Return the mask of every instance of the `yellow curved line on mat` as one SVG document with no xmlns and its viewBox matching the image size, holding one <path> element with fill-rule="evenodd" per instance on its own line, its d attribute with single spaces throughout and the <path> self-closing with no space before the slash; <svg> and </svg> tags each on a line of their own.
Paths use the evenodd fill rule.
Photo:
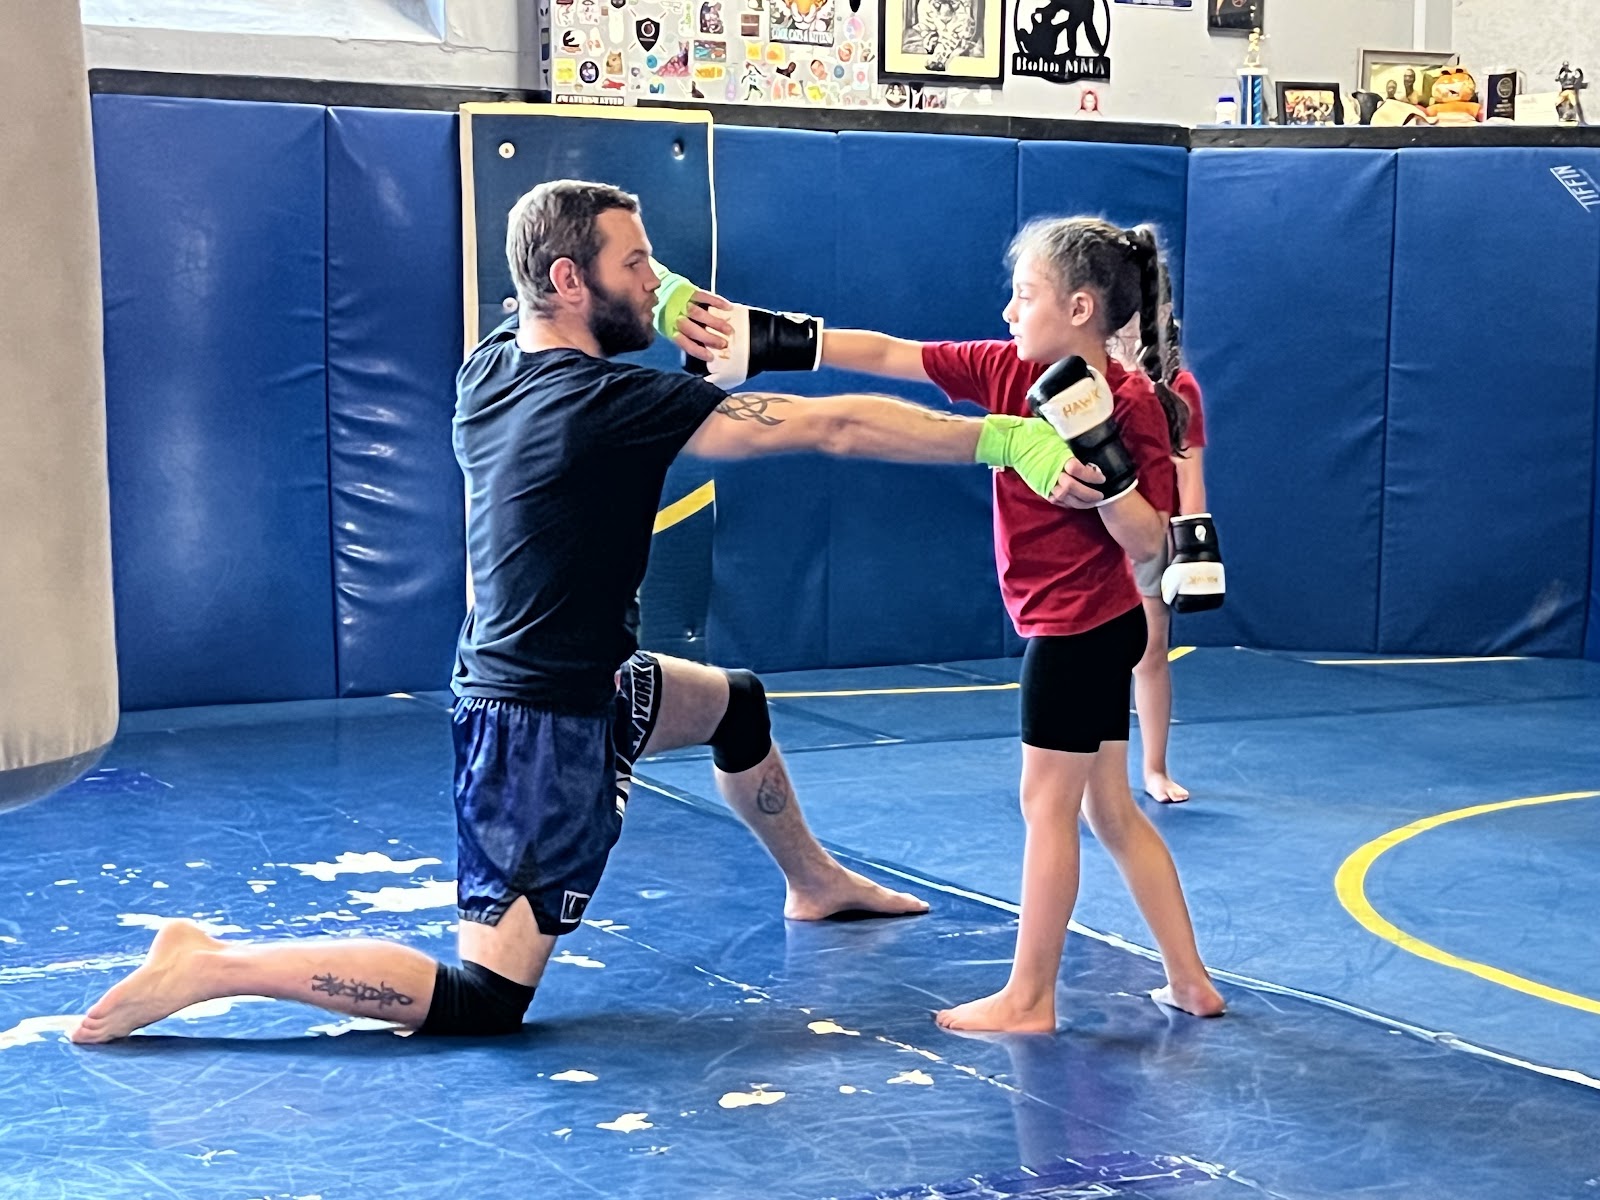
<svg viewBox="0 0 1600 1200">
<path fill-rule="evenodd" d="M 1600 796 L 1600 792 L 1586 791 L 1531 797 L 1463 808 L 1423 819 L 1387 833 L 1363 845 L 1342 863 L 1335 877 L 1336 892 L 1343 907 L 1368 931 L 1418 957 L 1477 976 L 1493 983 L 1558 1004 L 1600 1015 L 1600 1001 L 1530 980 L 1500 969 L 1450 954 L 1403 931 L 1376 911 L 1365 894 L 1365 878 L 1376 860 L 1396 846 L 1424 832 L 1452 822 L 1497 811 Z"/>
<path fill-rule="evenodd" d="M 715 498 L 714 481 L 709 481 L 673 503 L 668 505 L 657 513 L 653 529 L 653 534 L 658 534 L 684 520 L 712 504 Z"/>
<path fill-rule="evenodd" d="M 1013 682 L 981 685 L 958 685 L 931 687 L 908 687 L 844 690 L 794 691 L 770 691 L 765 694 L 770 698 L 815 698 L 900 695 L 946 693 L 966 693 L 1017 690 L 1021 684 Z M 1169 660 L 1175 660 L 1192 651 L 1196 647 L 1176 647 L 1169 654 Z"/>
</svg>

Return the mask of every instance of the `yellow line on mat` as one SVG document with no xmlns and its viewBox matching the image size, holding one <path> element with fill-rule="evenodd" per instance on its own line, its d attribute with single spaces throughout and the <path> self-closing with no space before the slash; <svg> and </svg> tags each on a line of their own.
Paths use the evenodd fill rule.
<svg viewBox="0 0 1600 1200">
<path fill-rule="evenodd" d="M 941 687 L 911 687 L 847 690 L 797 691 L 782 692 L 776 691 L 765 693 L 772 698 L 809 698 L 832 697 L 875 696 L 938 693 L 980 692 L 1014 690 L 1021 686 L 1017 683 L 1000 683 L 981 685 L 964 685 Z"/>
<path fill-rule="evenodd" d="M 1341 864 L 1334 881 L 1339 902 L 1368 931 L 1418 957 L 1483 978 L 1493 983 L 1558 1004 L 1600 1015 L 1600 1001 L 1543 984 L 1491 966 L 1451 954 L 1402 930 L 1377 912 L 1365 894 L 1365 878 L 1376 860 L 1396 846 L 1424 832 L 1463 819 L 1509 809 L 1596 797 L 1600 792 L 1582 791 L 1524 798 L 1468 807 L 1428 817 L 1387 833 L 1363 845 Z"/>
<path fill-rule="evenodd" d="M 715 496 L 714 481 L 709 481 L 678 500 L 668 505 L 657 513 L 653 529 L 653 534 L 658 534 L 693 515 L 713 503 Z"/>
<path fill-rule="evenodd" d="M 1190 646 L 1179 646 L 1171 649 L 1168 654 L 1168 658 L 1169 662 L 1174 662 L 1192 652 L 1197 648 Z"/>
<path fill-rule="evenodd" d="M 1387 658 L 1359 659 L 1305 660 L 1313 665 L 1333 665 L 1337 666 L 1356 665 L 1366 666 L 1389 665 L 1426 665 L 1518 661 L 1524 660 L 1519 656 L 1492 656 L 1486 657 Z"/>
<path fill-rule="evenodd" d="M 765 693 L 770 697 L 778 699 L 875 696 L 948 693 L 967 693 L 1017 690 L 1021 685 L 1013 682 L 992 684 L 840 690 L 796 691 L 773 691 Z M 1176 647 L 1169 654 L 1169 660 L 1175 660 L 1192 651 L 1196 647 Z"/>
</svg>

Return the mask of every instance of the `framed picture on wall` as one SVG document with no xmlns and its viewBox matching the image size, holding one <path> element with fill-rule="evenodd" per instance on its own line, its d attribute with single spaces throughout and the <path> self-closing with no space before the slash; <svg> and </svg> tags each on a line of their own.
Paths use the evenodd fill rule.
<svg viewBox="0 0 1600 1200">
<path fill-rule="evenodd" d="M 1343 125 L 1343 108 L 1340 90 L 1337 84 L 1329 82 L 1276 82 L 1277 109 L 1280 124 L 1298 126 Z"/>
<path fill-rule="evenodd" d="M 1263 28 L 1265 0 L 1206 0 L 1208 15 L 1208 29 L 1212 32 L 1246 34 L 1257 28 Z"/>
<path fill-rule="evenodd" d="M 1457 65 L 1458 54 L 1400 50 L 1361 50 L 1357 80 L 1359 87 L 1383 99 L 1397 99 L 1418 106 L 1426 106 L 1430 103 L 1432 85 L 1442 67 Z"/>
<path fill-rule="evenodd" d="M 1003 72 L 1003 0 L 882 0 L 879 6 L 879 79 L 940 84 L 968 84 L 999 83 Z"/>
</svg>

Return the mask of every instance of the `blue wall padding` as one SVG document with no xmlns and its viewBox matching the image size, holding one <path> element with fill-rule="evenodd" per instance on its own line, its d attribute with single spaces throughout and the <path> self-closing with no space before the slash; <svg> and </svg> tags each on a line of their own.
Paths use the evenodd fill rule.
<svg viewBox="0 0 1600 1200">
<path fill-rule="evenodd" d="M 480 336 L 503 320 L 502 301 L 514 294 L 505 255 L 506 218 L 517 198 L 541 181 L 568 178 L 611 183 L 640 197 L 643 218 L 657 258 L 691 279 L 706 280 L 711 274 L 712 241 L 709 126 L 703 122 L 552 114 L 510 113 L 471 116 L 473 189 Z M 509 144 L 515 152 L 503 158 L 500 148 Z"/>
<path fill-rule="evenodd" d="M 1597 447 L 1594 487 L 1594 505 L 1591 518 L 1591 538 L 1592 556 L 1590 576 L 1588 614 L 1586 624 L 1585 658 L 1600 660 L 1600 397 L 1597 397 L 1597 409 L 1595 427 L 1590 444 Z"/>
<path fill-rule="evenodd" d="M 327 196 L 328 284 L 328 416 L 339 695 L 366 695 L 440 688 L 450 675 L 455 639 L 465 611 L 464 492 L 451 446 L 454 376 L 462 355 L 461 233 L 456 116 L 446 113 L 344 108 L 328 110 Z"/>
<path fill-rule="evenodd" d="M 987 474 L 979 468 L 912 468 L 804 456 L 717 466 L 718 507 L 711 620 L 713 658 L 768 669 L 982 656 L 1002 653 L 1001 618 L 991 545 Z M 720 290 L 734 300 L 819 314 L 834 328 L 864 327 L 916 338 L 991 336 L 1003 331 L 1003 252 L 1014 218 L 1015 142 L 945 137 L 935 146 L 918 137 L 726 128 L 717 131 Z M 826 370 L 816 374 L 762 377 L 752 385 L 814 395 L 863 390 L 886 392 L 944 407 L 937 389 Z"/>
<path fill-rule="evenodd" d="M 1190 362 L 1204 389 L 1208 439 L 1207 489 L 1228 571 L 1229 599 L 1222 610 L 1177 618 L 1174 638 L 1185 643 L 1369 650 L 1376 648 L 1384 419 L 1394 207 L 1395 154 L 1385 150 L 1198 150 L 1191 155 L 1188 194 L 1185 336 Z"/>
<path fill-rule="evenodd" d="M 1395 260 L 1379 634 L 1380 647 L 1423 652 L 1581 654 L 1594 504 L 1594 408 L 1600 299 L 1600 214 L 1581 205 L 1551 172 L 1569 164 L 1600 180 L 1600 151 L 1568 148 L 1501 148 L 1445 152 L 1401 151 L 1396 199 Z"/>
<path fill-rule="evenodd" d="M 1159 230 L 1175 297 L 1181 299 L 1184 263 L 1188 153 L 1184 148 L 1086 142 L 1081 143 L 1023 142 L 1018 143 L 1018 228 L 1037 217 L 1097 215 L 1124 227 L 1152 222 Z"/>
<path fill-rule="evenodd" d="M 797 455 L 774 459 L 714 464 L 717 494 L 709 617 L 709 650 L 712 661 L 770 669 L 822 661 L 826 649 L 830 463 L 816 455 Z M 729 299 L 768 308 L 815 313 L 834 324 L 836 230 L 826 200 L 838 187 L 838 138 L 831 133 L 721 128 L 716 131 L 716 188 L 718 227 L 718 290 Z M 759 376 L 757 386 L 818 395 L 832 372 Z"/>
<path fill-rule="evenodd" d="M 874 133 L 840 133 L 840 177 L 835 209 L 839 290 L 836 323 L 927 341 L 1004 336 L 1003 308 L 1010 293 L 1003 253 L 1016 229 L 1017 144 L 1009 139 Z M 833 472 L 830 551 L 828 666 L 990 657 L 1003 653 L 1005 620 L 995 575 L 989 473 L 979 466 L 921 468 L 840 461 Z M 942 392 L 867 378 L 841 376 L 835 386 L 889 392 L 947 408 Z"/>
<path fill-rule="evenodd" d="M 335 671 L 330 560 L 324 302 L 324 108 L 309 106 L 99 95 L 93 109 L 104 290 L 108 442 L 119 668 L 125 709 L 333 695 Z"/>
<path fill-rule="evenodd" d="M 1177 619 L 1175 642 L 1403 653 L 1600 654 L 1600 386 L 1600 218 L 1551 173 L 1566 165 L 1600 179 L 1600 149 L 1212 150 L 725 127 L 715 133 L 717 288 L 729 298 L 916 339 L 1004 337 L 1005 250 L 1020 223 L 1036 215 L 1089 213 L 1162 228 L 1185 317 L 1186 351 L 1207 396 L 1209 490 L 1230 573 L 1226 608 Z M 449 433 L 463 332 L 459 158 L 451 114 L 101 95 L 93 103 L 104 282 L 109 460 L 119 664 L 125 708 L 368 694 L 444 686 L 463 607 L 462 487 Z M 994 581 L 989 478 L 978 466 L 900 466 L 799 455 L 724 464 L 683 459 L 668 476 L 665 505 L 715 479 L 717 502 L 658 535 L 642 593 L 645 644 L 669 653 L 767 670 L 987 657 L 1019 650 Z M 639 193 L 657 255 L 687 276 L 710 282 L 714 233 L 707 127 L 690 121 L 499 113 L 474 116 L 474 273 L 483 324 L 498 323 L 510 284 L 503 254 L 505 215 L 517 196 L 544 177 L 601 177 Z M 942 407 L 936 389 L 827 370 L 758 378 L 752 386 L 813 396 L 873 389 Z M 679 352 L 661 341 L 641 358 L 676 370 Z"/>
</svg>

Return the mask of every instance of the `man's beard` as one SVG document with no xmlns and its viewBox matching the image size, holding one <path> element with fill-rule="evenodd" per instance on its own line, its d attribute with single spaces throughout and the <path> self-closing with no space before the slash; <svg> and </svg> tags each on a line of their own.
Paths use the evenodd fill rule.
<svg viewBox="0 0 1600 1200">
<path fill-rule="evenodd" d="M 609 358 L 620 354 L 643 350 L 649 347 L 654 337 L 654 329 L 633 304 L 609 292 L 593 279 L 587 281 L 593 298 L 589 320 L 589 329 L 596 342 L 602 356 Z"/>
</svg>

